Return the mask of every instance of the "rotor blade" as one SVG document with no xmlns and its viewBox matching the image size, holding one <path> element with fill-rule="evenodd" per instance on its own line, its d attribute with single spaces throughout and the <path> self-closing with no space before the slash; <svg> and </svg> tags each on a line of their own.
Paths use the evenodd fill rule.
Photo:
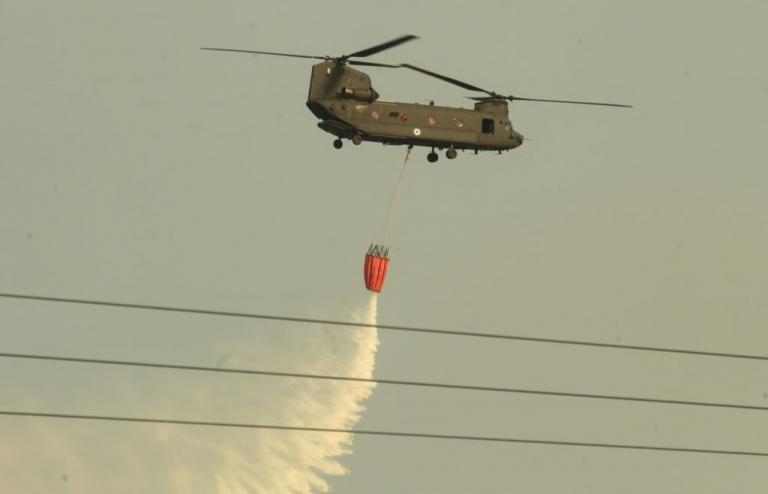
<svg viewBox="0 0 768 494">
<path fill-rule="evenodd" d="M 233 52 L 247 53 L 254 54 L 261 54 L 290 57 L 310 59 L 319 59 L 324 60 L 328 57 L 319 56 L 315 56 L 295 54 L 272 52 L 259 51 L 247 50 L 236 49 L 216 48 L 202 47 L 201 50 Z"/>
<path fill-rule="evenodd" d="M 565 100 L 542 99 L 530 98 L 519 97 L 513 96 L 508 96 L 507 99 L 511 101 L 516 101 L 520 100 L 524 101 L 545 102 L 561 103 L 576 104 L 585 105 L 608 106 L 615 107 L 634 108 L 631 105 L 608 103 Z"/>
<path fill-rule="evenodd" d="M 395 65 L 380 63 L 360 61 L 355 61 L 351 60 L 346 62 L 350 65 L 365 66 L 379 67 L 400 68 L 400 65 Z"/>
<path fill-rule="evenodd" d="M 469 90 L 484 92 L 492 96 L 495 94 L 492 92 L 467 83 L 439 74 L 408 64 L 401 64 L 402 67 L 410 68 L 411 69 L 447 82 Z"/>
<path fill-rule="evenodd" d="M 345 56 L 344 58 L 357 57 L 366 57 L 379 52 L 396 46 L 414 39 L 417 39 L 418 37 L 414 35 L 405 35 L 395 39 L 363 50 L 361 50 Z"/>
</svg>

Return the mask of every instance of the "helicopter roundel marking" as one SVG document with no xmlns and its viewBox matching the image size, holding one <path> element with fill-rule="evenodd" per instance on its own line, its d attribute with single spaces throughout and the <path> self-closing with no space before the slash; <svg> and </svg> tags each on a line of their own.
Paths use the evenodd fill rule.
<svg viewBox="0 0 768 494">
<path fill-rule="evenodd" d="M 408 119 L 407 115 L 403 113 L 401 113 L 399 117 L 401 122 L 406 122 Z"/>
<path fill-rule="evenodd" d="M 413 134 L 416 136 L 420 136 L 421 134 L 421 129 L 419 128 L 414 128 L 413 130 Z"/>
</svg>

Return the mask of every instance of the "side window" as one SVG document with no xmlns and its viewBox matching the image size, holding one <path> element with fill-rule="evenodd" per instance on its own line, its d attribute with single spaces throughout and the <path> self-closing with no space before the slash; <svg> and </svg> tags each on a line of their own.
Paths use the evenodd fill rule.
<svg viewBox="0 0 768 494">
<path fill-rule="evenodd" d="M 495 133 L 494 132 L 494 120 L 492 119 L 482 119 L 482 133 L 489 134 Z"/>
</svg>

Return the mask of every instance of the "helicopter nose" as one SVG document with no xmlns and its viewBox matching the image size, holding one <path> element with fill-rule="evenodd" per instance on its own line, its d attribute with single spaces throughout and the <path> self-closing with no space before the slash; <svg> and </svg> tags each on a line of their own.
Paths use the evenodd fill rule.
<svg viewBox="0 0 768 494">
<path fill-rule="evenodd" d="M 524 136 L 521 134 L 515 131 L 513 131 L 514 135 L 515 143 L 516 141 L 516 146 L 521 146 L 524 140 Z"/>
</svg>

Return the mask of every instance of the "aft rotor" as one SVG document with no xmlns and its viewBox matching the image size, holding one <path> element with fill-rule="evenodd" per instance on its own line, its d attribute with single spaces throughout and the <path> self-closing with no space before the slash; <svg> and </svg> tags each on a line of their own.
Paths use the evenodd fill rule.
<svg viewBox="0 0 768 494">
<path fill-rule="evenodd" d="M 399 68 L 401 65 L 396 65 L 365 61 L 357 60 L 352 60 L 355 58 L 364 58 L 418 38 L 416 35 L 404 35 L 392 40 L 361 50 L 356 51 L 347 55 L 343 55 L 336 57 L 325 55 L 324 56 L 286 53 L 237 49 L 203 47 L 201 50 L 233 52 L 279 56 L 297 58 L 322 60 L 328 62 L 333 62 L 342 65 L 346 64 L 360 66 L 365 66 L 395 68 Z"/>
</svg>

